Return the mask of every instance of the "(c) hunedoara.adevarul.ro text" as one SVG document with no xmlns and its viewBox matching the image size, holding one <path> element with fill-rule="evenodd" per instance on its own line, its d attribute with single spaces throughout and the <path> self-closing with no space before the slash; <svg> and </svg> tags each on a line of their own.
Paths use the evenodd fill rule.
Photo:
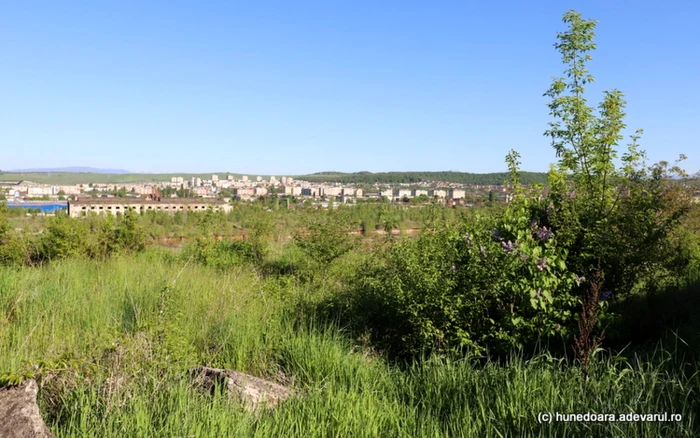
<svg viewBox="0 0 700 438">
<path fill-rule="evenodd" d="M 682 420 L 682 414 L 665 413 L 651 413 L 647 414 L 627 413 L 612 414 L 610 413 L 562 413 L 540 412 L 537 417 L 538 423 L 567 422 L 678 422 Z"/>
</svg>

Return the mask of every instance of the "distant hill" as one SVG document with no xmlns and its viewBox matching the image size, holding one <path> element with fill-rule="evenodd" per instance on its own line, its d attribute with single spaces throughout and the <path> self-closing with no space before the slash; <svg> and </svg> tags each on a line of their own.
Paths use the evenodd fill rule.
<svg viewBox="0 0 700 438">
<path fill-rule="evenodd" d="M 470 173 L 450 171 L 433 172 L 423 171 L 389 172 L 372 173 L 365 171 L 353 173 L 346 173 L 329 171 L 296 177 L 300 179 L 315 182 L 331 182 L 365 184 L 418 183 L 425 181 L 436 181 L 480 185 L 501 185 L 511 176 L 505 172 L 495 173 Z M 548 174 L 539 172 L 520 172 L 520 181 L 525 184 L 546 184 Z"/>
<path fill-rule="evenodd" d="M 119 169 L 104 169 L 88 167 L 64 167 L 60 168 L 44 168 L 22 169 L 9 170 L 8 173 L 33 173 L 56 172 L 79 173 L 86 173 L 109 174 L 127 174 L 131 173 L 127 170 Z"/>
</svg>

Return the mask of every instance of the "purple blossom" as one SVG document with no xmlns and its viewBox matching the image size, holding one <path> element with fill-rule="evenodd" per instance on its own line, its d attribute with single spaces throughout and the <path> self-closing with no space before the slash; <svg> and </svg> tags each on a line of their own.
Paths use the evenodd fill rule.
<svg viewBox="0 0 700 438">
<path fill-rule="evenodd" d="M 540 263 L 536 266 L 539 271 L 542 271 L 548 267 L 547 263 L 547 259 L 545 256 Z"/>
<path fill-rule="evenodd" d="M 501 241 L 501 245 L 503 249 L 506 253 L 511 253 L 515 248 L 515 244 L 510 241 L 506 242 L 505 241 Z"/>
<path fill-rule="evenodd" d="M 536 236 L 540 241 L 545 242 L 552 238 L 553 234 L 553 232 L 546 227 L 544 226 L 536 230 Z"/>
<path fill-rule="evenodd" d="M 609 299 L 612 295 L 612 291 L 610 290 L 606 291 L 604 291 L 599 297 L 599 301 L 602 302 L 603 302 Z"/>
<path fill-rule="evenodd" d="M 527 261 L 529 257 L 527 254 L 520 254 L 520 257 L 522 261 Z"/>
</svg>

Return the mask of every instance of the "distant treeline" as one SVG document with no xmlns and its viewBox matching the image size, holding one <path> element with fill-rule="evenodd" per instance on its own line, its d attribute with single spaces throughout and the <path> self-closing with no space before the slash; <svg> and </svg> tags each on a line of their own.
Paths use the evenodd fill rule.
<svg viewBox="0 0 700 438">
<path fill-rule="evenodd" d="M 379 173 L 363 172 L 350 173 L 330 172 L 323 172 L 298 177 L 301 179 L 314 182 L 331 182 L 365 184 L 417 183 L 424 181 L 438 181 L 478 185 L 500 185 L 509 179 L 509 174 L 505 172 L 491 173 L 485 173 L 481 174 L 450 171 L 442 172 L 383 172 Z M 536 172 L 520 172 L 520 182 L 524 184 L 546 184 L 548 174 Z"/>
</svg>

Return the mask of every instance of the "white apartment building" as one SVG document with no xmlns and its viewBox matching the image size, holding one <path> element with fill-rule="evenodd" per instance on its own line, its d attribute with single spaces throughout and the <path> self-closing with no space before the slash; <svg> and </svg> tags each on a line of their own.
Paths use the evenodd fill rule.
<svg viewBox="0 0 700 438">
<path fill-rule="evenodd" d="M 450 189 L 450 198 L 453 199 L 464 199 L 466 195 L 466 194 L 465 190 L 461 189 Z"/>
</svg>

